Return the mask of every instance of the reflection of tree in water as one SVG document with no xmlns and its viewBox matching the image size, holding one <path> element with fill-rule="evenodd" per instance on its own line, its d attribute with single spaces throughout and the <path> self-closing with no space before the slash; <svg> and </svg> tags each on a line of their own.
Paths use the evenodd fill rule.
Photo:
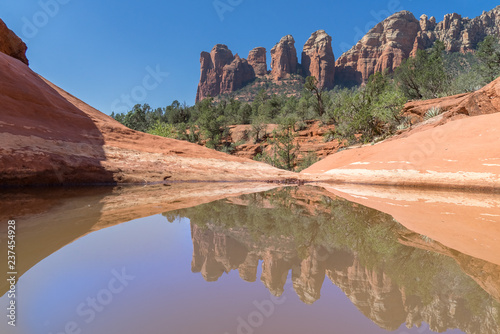
<svg viewBox="0 0 500 334">
<path fill-rule="evenodd" d="M 313 187 L 290 187 L 218 201 L 164 214 L 170 222 L 180 216 L 190 218 L 194 251 L 192 266 L 193 272 L 201 272 L 206 281 L 215 281 L 225 272 L 237 269 L 242 279 L 255 282 L 259 260 L 263 260 L 261 280 L 274 295 L 281 295 L 290 269 L 294 289 L 303 302 L 310 304 L 320 298 L 320 291 L 326 276 L 344 291 L 358 309 L 380 326 L 393 331 L 405 322 L 410 326 L 428 322 L 434 331 L 443 331 L 449 328 L 459 328 L 469 333 L 496 333 L 500 332 L 499 303 L 481 288 L 464 270 L 480 283 L 498 279 L 499 267 L 481 260 L 471 258 L 409 231 L 387 214 L 341 199 L 329 197 L 327 192 Z M 457 262 L 468 264 L 461 269 Z M 484 272 L 485 267 L 492 272 Z"/>
</svg>

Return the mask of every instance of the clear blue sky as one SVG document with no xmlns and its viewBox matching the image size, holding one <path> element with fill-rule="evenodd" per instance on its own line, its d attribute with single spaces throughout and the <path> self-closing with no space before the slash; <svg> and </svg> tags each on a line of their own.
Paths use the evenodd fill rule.
<svg viewBox="0 0 500 334">
<path fill-rule="evenodd" d="M 462 0 L 447 1 L 425 0 L 342 1 L 322 0 L 312 2 L 288 0 L 135 0 L 2 0 L 0 4 L 0 18 L 27 43 L 29 64 L 33 70 L 103 112 L 124 111 L 129 103 L 148 103 L 154 107 L 169 105 L 174 99 L 193 105 L 199 78 L 199 58 L 201 50 L 209 51 L 217 43 L 227 44 L 232 51 L 246 58 L 252 47 L 263 46 L 269 51 L 285 34 L 293 34 L 299 55 L 303 45 L 312 32 L 322 28 L 333 37 L 334 51 L 336 58 L 351 46 L 378 21 L 398 10 L 409 10 L 418 18 L 423 13 L 441 20 L 446 13 L 455 12 L 472 18 L 499 5 L 497 0 L 484 0 L 480 1 Z M 147 73 L 161 71 L 156 80 Z M 122 99 L 123 94 L 132 96 L 129 102 Z M 219 14 L 215 7 L 216 3 L 220 6 Z"/>
</svg>

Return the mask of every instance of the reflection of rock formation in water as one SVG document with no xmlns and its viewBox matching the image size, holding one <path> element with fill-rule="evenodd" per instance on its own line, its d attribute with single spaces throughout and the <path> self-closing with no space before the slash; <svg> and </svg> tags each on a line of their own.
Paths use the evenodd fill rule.
<svg viewBox="0 0 500 334">
<path fill-rule="evenodd" d="M 281 253 L 278 251 L 265 251 L 262 255 L 263 262 L 262 267 L 262 273 L 261 280 L 271 293 L 276 296 L 280 296 L 283 294 L 289 270 L 292 265 L 293 267 L 294 258 L 288 258 L 287 253 Z"/>
<path fill-rule="evenodd" d="M 386 275 L 380 270 L 370 270 L 364 267 L 360 262 L 358 258 L 354 258 L 353 262 L 349 267 L 339 268 L 332 267 L 327 270 L 327 275 L 331 282 L 340 287 L 358 309 L 365 315 L 381 327 L 390 330 L 397 330 L 405 320 L 405 312 L 403 303 L 402 294 L 397 285 Z"/>
<path fill-rule="evenodd" d="M 294 289 L 304 303 L 311 304 L 320 298 L 320 291 L 325 278 L 325 265 L 326 263 L 325 258 L 328 254 L 321 248 L 315 248 L 311 247 L 309 250 L 309 254 L 306 258 L 302 260 L 298 266 L 294 266 L 292 270 L 292 280 Z"/>
<path fill-rule="evenodd" d="M 223 234 L 217 234 L 209 230 L 202 230 L 196 227 L 196 225 L 191 225 L 192 235 L 197 235 L 198 243 L 193 243 L 194 247 L 192 265 L 192 272 L 200 272 L 206 281 L 217 281 L 221 275 L 237 268 L 244 262 L 248 252 L 244 245 L 240 244 L 239 242 L 228 236 Z"/>
<path fill-rule="evenodd" d="M 332 283 L 341 288 L 354 305 L 366 316 L 382 328 L 389 330 L 397 330 L 403 322 L 410 326 L 427 323 L 433 331 L 441 332 L 453 328 L 458 328 L 468 333 L 498 333 L 500 326 L 498 319 L 499 304 L 491 299 L 485 300 L 476 300 L 477 304 L 472 305 L 469 296 L 463 296 L 468 291 L 461 286 L 461 280 L 465 279 L 473 282 L 466 276 L 455 281 L 435 282 L 430 301 L 417 293 L 409 292 L 406 285 L 396 281 L 401 277 L 390 277 L 382 267 L 368 267 L 363 263 L 362 254 L 338 249 L 327 249 L 321 246 L 310 246 L 305 251 L 305 257 L 297 248 L 292 239 L 284 238 L 276 240 L 266 236 L 252 237 L 245 229 L 237 228 L 225 230 L 212 224 L 204 228 L 192 223 L 191 228 L 194 249 L 192 267 L 194 272 L 200 272 L 207 281 L 215 281 L 225 272 L 237 269 L 241 278 L 251 282 L 255 281 L 258 269 L 259 260 L 262 260 L 262 269 L 261 280 L 273 295 L 279 296 L 284 292 L 286 280 L 290 270 L 294 290 L 304 303 L 311 304 L 320 298 L 320 292 L 326 276 Z M 499 268 L 488 268 L 497 273 Z M 418 277 L 409 277 L 414 281 L 418 281 Z M 483 272 L 483 276 L 489 276 L 488 272 Z M 470 308 L 476 308 L 473 313 Z"/>
</svg>

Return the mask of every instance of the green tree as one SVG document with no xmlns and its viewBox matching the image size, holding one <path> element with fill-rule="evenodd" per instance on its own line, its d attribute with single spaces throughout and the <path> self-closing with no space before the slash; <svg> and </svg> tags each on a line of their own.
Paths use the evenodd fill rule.
<svg viewBox="0 0 500 334">
<path fill-rule="evenodd" d="M 408 58 L 395 72 L 395 77 L 403 92 L 408 99 L 424 99 L 437 98 L 444 94 L 450 84 L 451 79 L 446 70 L 444 65 L 443 56 L 445 49 L 444 43 L 437 40 L 431 50 L 418 50 L 416 56 Z"/>
<path fill-rule="evenodd" d="M 224 104 L 214 105 L 212 98 L 207 98 L 196 105 L 199 116 L 196 122 L 203 137 L 206 141 L 206 147 L 217 149 L 221 144 L 223 139 L 229 135 L 229 129 L 227 126 L 226 118 L 224 114 Z"/>
<path fill-rule="evenodd" d="M 254 117 L 251 124 L 252 126 L 251 134 L 254 138 L 254 143 L 259 143 L 266 135 L 266 131 L 267 125 L 265 121 L 262 116 L 257 116 L 259 117 Z"/>
<path fill-rule="evenodd" d="M 345 89 L 336 91 L 332 99 L 332 110 L 328 112 L 328 116 L 338 118 L 338 123 L 335 129 L 337 138 L 351 142 L 355 142 L 359 140 L 366 142 L 372 140 L 378 136 L 383 136 L 391 133 L 395 131 L 397 125 L 402 121 L 401 112 L 403 106 L 406 99 L 401 91 L 390 80 L 387 75 L 376 73 L 370 77 L 368 82 L 365 87 L 361 87 L 357 89 Z"/>
<path fill-rule="evenodd" d="M 312 76 L 310 76 L 306 78 L 306 82 L 305 83 L 304 88 L 314 94 L 316 97 L 317 102 L 316 107 L 317 112 L 320 117 L 323 116 L 323 115 L 325 111 L 323 103 L 323 90 L 319 87 L 319 83 L 316 77 Z"/>
<path fill-rule="evenodd" d="M 143 132 L 147 132 L 150 127 L 153 123 L 150 124 L 152 118 L 147 116 L 147 115 L 151 110 L 150 106 L 147 104 L 142 105 L 136 104 L 131 111 L 126 114 L 123 119 L 123 124 L 131 129 Z"/>
<path fill-rule="evenodd" d="M 480 70 L 483 76 L 486 78 L 487 82 L 490 82 L 496 79 L 500 74 L 500 45 L 498 37 L 491 35 L 485 38 L 478 46 L 478 50 L 476 54 L 481 64 Z"/>
<path fill-rule="evenodd" d="M 259 157 L 261 160 L 270 164 L 275 167 L 288 170 L 294 170 L 300 147 L 298 143 L 296 143 L 295 139 L 298 135 L 293 131 L 294 123 L 289 122 L 280 125 L 279 129 L 273 131 L 272 136 L 268 141 L 270 148 L 270 155 L 265 154 Z"/>
<path fill-rule="evenodd" d="M 162 120 L 165 122 L 172 124 L 186 123 L 189 121 L 190 117 L 189 107 L 185 103 L 181 105 L 178 100 L 174 100 L 171 105 L 166 107 L 164 113 Z"/>
</svg>

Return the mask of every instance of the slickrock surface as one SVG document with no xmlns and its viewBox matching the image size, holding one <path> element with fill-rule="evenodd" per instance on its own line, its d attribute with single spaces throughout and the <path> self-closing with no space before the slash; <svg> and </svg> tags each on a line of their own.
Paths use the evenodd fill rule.
<svg viewBox="0 0 500 334">
<path fill-rule="evenodd" d="M 292 174 L 254 161 L 235 157 L 186 142 L 146 134 L 129 129 L 37 75 L 25 64 L 7 55 L 0 53 L 0 132 L 0 185 L 29 185 L 160 182 L 166 180 L 260 180 L 284 176 Z"/>
<path fill-rule="evenodd" d="M 312 180 L 324 180 L 355 183 L 440 187 L 470 189 L 500 189 L 500 112 L 500 78 L 481 89 L 469 95 L 421 102 L 421 104 L 430 107 L 444 105 L 446 112 L 399 135 L 377 144 L 347 150 L 331 155 L 302 172 L 304 176 Z M 418 103 L 414 103 L 406 110 L 418 110 Z"/>
</svg>

